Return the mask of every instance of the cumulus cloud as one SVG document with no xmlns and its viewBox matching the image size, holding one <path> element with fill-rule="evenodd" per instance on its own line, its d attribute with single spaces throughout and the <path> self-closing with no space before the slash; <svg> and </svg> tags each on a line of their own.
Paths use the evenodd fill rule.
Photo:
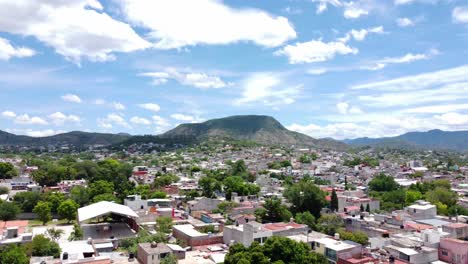
<svg viewBox="0 0 468 264">
<path fill-rule="evenodd" d="M 56 112 L 54 113 L 49 115 L 48 117 L 53 124 L 58 125 L 62 125 L 66 123 L 78 123 L 81 121 L 80 117 L 79 117 L 75 115 L 66 115 L 60 112 Z"/>
<path fill-rule="evenodd" d="M 192 86 L 203 89 L 214 88 L 222 88 L 231 85 L 231 83 L 227 83 L 217 76 L 209 75 L 205 73 L 184 71 L 181 71 L 174 68 L 168 68 L 164 71 L 152 72 L 147 72 L 139 75 L 143 76 L 150 77 L 154 80 L 151 82 L 155 85 L 160 85 L 165 83 L 170 79 L 174 80 L 183 85 Z"/>
<path fill-rule="evenodd" d="M 16 117 L 16 113 L 12 111 L 7 110 L 5 111 L 4 111 L 1 113 L 2 117 L 12 119 L 10 118 L 14 118 Z"/>
<path fill-rule="evenodd" d="M 340 102 L 336 104 L 337 111 L 341 114 L 345 115 L 348 114 L 362 114 L 363 112 L 360 108 L 356 106 L 352 106 L 347 102 Z"/>
<path fill-rule="evenodd" d="M 302 87 L 301 85 L 291 86 L 285 83 L 278 74 L 264 72 L 262 73 L 257 73 L 253 74 L 244 80 L 242 85 L 243 91 L 240 98 L 234 101 L 235 105 L 249 104 L 250 103 L 259 102 L 269 106 L 274 106 L 292 104 L 299 95 Z"/>
<path fill-rule="evenodd" d="M 144 104 L 139 104 L 139 108 L 140 107 L 147 110 L 157 112 L 161 109 L 159 105 L 154 103 L 146 103 Z"/>
<path fill-rule="evenodd" d="M 161 49 L 169 49 L 206 44 L 211 45 L 228 44 L 245 41 L 267 47 L 275 47 L 281 45 L 287 41 L 296 37 L 296 32 L 287 18 L 280 16 L 275 16 L 261 10 L 249 8 L 238 9 L 226 5 L 220 1 L 212 0 L 190 1 L 179 0 L 163 1 L 142 0 L 138 1 L 124 0 L 120 4 L 124 17 L 133 24 L 151 31 L 147 34 L 156 41 L 155 47 Z"/>
<path fill-rule="evenodd" d="M 80 103 L 82 102 L 81 98 L 77 95 L 73 94 L 67 94 L 62 96 L 61 95 L 62 100 L 66 101 L 67 102 L 76 103 Z"/>
<path fill-rule="evenodd" d="M 11 58 L 21 58 L 34 56 L 36 53 L 35 51 L 29 48 L 25 47 L 15 47 L 11 44 L 9 40 L 0 37 L 0 60 L 8 60 Z"/>
<path fill-rule="evenodd" d="M 312 2 L 316 3 L 316 14 L 320 14 L 327 10 L 329 5 L 338 8 L 342 8 L 343 12 L 343 17 L 347 19 L 356 19 L 369 14 L 371 10 L 375 8 L 373 3 L 370 1 L 358 0 L 346 2 L 347 1 L 333 0 L 312 0 Z"/>
<path fill-rule="evenodd" d="M 396 21 L 397 25 L 401 27 L 405 27 L 414 26 L 415 24 L 416 23 L 412 20 L 408 18 L 404 17 L 402 18 L 397 18 Z"/>
<path fill-rule="evenodd" d="M 124 110 L 126 109 L 125 105 L 121 104 L 123 103 L 117 102 L 112 102 L 112 104 L 111 104 L 114 109 L 117 110 Z"/>
<path fill-rule="evenodd" d="M 468 23 L 468 6 L 461 6 L 459 7 L 455 7 L 452 12 L 452 18 L 455 23 Z"/>
<path fill-rule="evenodd" d="M 110 113 L 112 114 L 108 114 L 105 118 L 98 118 L 97 121 L 98 126 L 102 128 L 109 129 L 113 128 L 114 125 L 117 125 L 122 127 L 131 128 L 129 124 L 127 122 L 122 115 L 114 113 Z"/>
<path fill-rule="evenodd" d="M 25 135 L 33 137 L 43 137 L 52 136 L 58 134 L 60 134 L 66 132 L 62 130 L 58 130 L 48 129 L 43 130 L 23 129 L 5 129 L 10 133 L 12 133 L 21 135 Z"/>
<path fill-rule="evenodd" d="M 320 40 L 311 40 L 313 41 L 295 43 L 294 45 L 288 45 L 277 51 L 273 54 L 280 56 L 281 55 L 287 56 L 290 64 L 297 64 L 306 63 L 321 62 L 326 61 L 332 59 L 337 55 L 358 54 L 358 49 L 351 47 L 340 41 L 334 42 L 324 42 Z"/>
<path fill-rule="evenodd" d="M 155 132 L 157 133 L 161 133 L 164 132 L 170 128 L 171 126 L 170 122 L 167 119 L 157 115 L 153 115 L 152 118 L 153 122 L 156 126 Z"/>
<path fill-rule="evenodd" d="M 135 124 L 144 125 L 150 125 L 151 123 L 148 119 L 136 116 L 135 116 L 131 118 L 130 121 L 131 122 Z"/>
<path fill-rule="evenodd" d="M 18 115 L 14 120 L 14 121 L 16 124 L 27 125 L 47 125 L 48 123 L 47 121 L 40 117 L 36 116 L 30 116 L 27 114 L 21 114 L 23 115 Z"/>
<path fill-rule="evenodd" d="M 0 1 L 0 31 L 26 36 L 32 36 L 55 50 L 59 54 L 78 65 L 83 57 L 93 61 L 106 61 L 115 59 L 114 52 L 130 52 L 151 47 L 151 43 L 143 39 L 127 24 L 114 19 L 104 12 L 103 6 L 98 0 L 48 1 L 24 0 L 20 4 L 16 1 Z"/>
<path fill-rule="evenodd" d="M 367 29 L 363 29 L 357 30 L 353 29 L 346 33 L 344 37 L 342 38 L 337 39 L 342 42 L 347 42 L 352 38 L 357 41 L 363 41 L 366 37 L 367 35 L 372 33 L 377 34 L 384 34 L 385 32 L 383 28 L 383 26 L 379 26 Z"/>
</svg>

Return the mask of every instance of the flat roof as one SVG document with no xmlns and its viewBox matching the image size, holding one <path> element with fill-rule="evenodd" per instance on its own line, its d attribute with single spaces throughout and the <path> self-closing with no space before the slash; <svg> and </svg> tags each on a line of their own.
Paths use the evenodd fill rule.
<svg viewBox="0 0 468 264">
<path fill-rule="evenodd" d="M 341 241 L 326 237 L 323 238 L 315 239 L 314 240 L 314 241 L 324 245 L 328 248 L 333 249 L 331 250 L 339 251 L 356 247 L 356 245 L 354 245 Z"/>
<path fill-rule="evenodd" d="M 138 216 L 130 207 L 123 205 L 111 202 L 105 201 L 100 201 L 102 202 L 95 203 L 78 209 L 78 221 L 81 222 L 104 215 L 111 213 L 123 216 L 130 218 L 138 218 Z"/>
<path fill-rule="evenodd" d="M 207 234 L 202 233 L 194 229 L 193 225 L 189 224 L 185 224 L 181 225 L 174 225 L 173 228 L 189 236 L 193 237 L 197 237 L 206 236 Z"/>
</svg>

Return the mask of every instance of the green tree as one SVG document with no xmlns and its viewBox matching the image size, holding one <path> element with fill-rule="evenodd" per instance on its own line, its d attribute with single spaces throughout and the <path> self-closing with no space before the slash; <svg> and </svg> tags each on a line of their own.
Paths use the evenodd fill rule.
<svg viewBox="0 0 468 264">
<path fill-rule="evenodd" d="M 423 194 L 421 192 L 413 190 L 407 190 L 406 193 L 405 199 L 405 203 L 406 205 L 410 205 L 414 203 L 415 201 L 423 199 Z"/>
<path fill-rule="evenodd" d="M 322 232 L 332 236 L 336 233 L 337 233 L 338 229 L 344 226 L 343 220 L 338 216 L 334 214 L 323 214 L 318 220 L 317 229 Z"/>
<path fill-rule="evenodd" d="M 14 245 L 9 245 L 0 249 L 0 263 L 4 263 L 25 264 L 29 264 L 29 259 L 24 248 L 20 246 Z"/>
<path fill-rule="evenodd" d="M 7 162 L 0 162 L 0 179 L 10 179 L 13 177 L 18 176 L 18 171 L 11 163 Z"/>
<path fill-rule="evenodd" d="M 393 191 L 399 189 L 398 185 L 395 181 L 393 177 L 385 175 L 386 174 L 381 173 L 375 177 L 370 181 L 368 185 L 371 191 L 382 192 L 386 192 Z"/>
<path fill-rule="evenodd" d="M 177 264 L 178 262 L 178 261 L 175 255 L 173 254 L 169 254 L 169 255 L 165 257 L 162 260 L 161 258 L 160 264 Z"/>
<path fill-rule="evenodd" d="M 81 206 L 84 206 L 88 204 L 90 200 L 89 194 L 87 188 L 83 186 L 75 186 L 71 189 L 70 194 L 70 198 L 75 201 L 75 202 Z"/>
<path fill-rule="evenodd" d="M 104 194 L 99 194 L 95 196 L 94 195 L 93 202 L 95 203 L 103 201 L 110 201 L 117 202 L 117 203 L 121 201 L 113 194 L 111 193 L 102 193 Z"/>
<path fill-rule="evenodd" d="M 43 235 L 35 235 L 31 243 L 31 246 L 32 256 L 52 256 L 57 259 L 60 255 L 60 248 L 58 244 Z"/>
<path fill-rule="evenodd" d="M 20 193 L 16 193 L 12 200 L 25 212 L 32 212 L 37 203 L 39 202 L 41 198 L 41 194 L 37 192 L 18 192 Z"/>
<path fill-rule="evenodd" d="M 43 199 L 50 204 L 52 213 L 57 213 L 58 208 L 61 203 L 65 200 L 65 198 L 63 194 L 59 192 L 48 192 L 44 194 Z"/>
<path fill-rule="evenodd" d="M 158 232 L 167 234 L 171 232 L 171 227 L 172 229 L 173 222 L 171 217 L 163 216 L 161 216 L 156 218 L 157 228 L 156 228 Z"/>
<path fill-rule="evenodd" d="M 62 219 L 67 219 L 69 223 L 74 220 L 76 219 L 77 213 L 79 206 L 76 202 L 71 199 L 66 199 L 68 200 L 63 201 L 58 208 L 58 213 Z"/>
<path fill-rule="evenodd" d="M 10 202 L 1 202 L 0 205 L 0 219 L 3 221 L 14 220 L 20 212 L 20 208 L 15 204 Z"/>
<path fill-rule="evenodd" d="M 265 200 L 265 204 L 263 206 L 265 210 L 266 211 L 262 211 L 263 215 L 259 215 L 263 222 L 274 222 L 289 221 L 289 220 L 292 216 L 291 212 L 290 212 L 286 206 L 282 204 L 280 199 L 276 198 L 271 198 L 273 199 L 267 199 Z"/>
<path fill-rule="evenodd" d="M 52 239 L 54 241 L 58 241 L 63 234 L 64 234 L 64 230 L 60 229 L 52 228 L 48 228 L 46 232 L 50 239 Z"/>
<path fill-rule="evenodd" d="M 336 189 L 333 189 L 331 195 L 330 208 L 333 212 L 338 211 L 338 199 L 337 194 L 335 190 Z"/>
<path fill-rule="evenodd" d="M 75 223 L 74 226 L 74 228 L 70 235 L 68 239 L 70 241 L 80 240 L 83 239 L 83 232 L 81 228 L 78 224 Z"/>
<path fill-rule="evenodd" d="M 0 195 L 7 194 L 11 191 L 10 190 L 9 188 L 4 186 L 0 186 Z"/>
<path fill-rule="evenodd" d="M 365 208 L 363 204 L 361 202 L 360 208 L 360 212 L 364 212 L 365 210 Z"/>
<path fill-rule="evenodd" d="M 221 190 L 221 184 L 215 179 L 211 177 L 203 177 L 199 179 L 198 183 L 202 190 L 202 195 L 209 198 L 214 198 L 215 196 L 214 192 L 218 190 Z"/>
<path fill-rule="evenodd" d="M 301 213 L 297 213 L 295 217 L 295 220 L 297 223 L 304 224 L 308 225 L 310 229 L 315 230 L 316 228 L 316 218 L 309 212 L 308 211 Z"/>
<path fill-rule="evenodd" d="M 436 187 L 435 189 L 426 193 L 426 198 L 429 202 L 434 203 L 434 204 L 439 202 L 449 207 L 455 205 L 457 201 L 458 197 L 456 193 L 448 189 L 441 187 Z"/>
<path fill-rule="evenodd" d="M 34 206 L 33 212 L 37 215 L 39 220 L 42 221 L 43 225 L 44 225 L 49 221 L 51 220 L 52 216 L 51 211 L 51 207 L 49 203 L 48 202 L 40 201 L 39 201 L 35 207 Z"/>
<path fill-rule="evenodd" d="M 341 239 L 345 240 L 349 240 L 353 241 L 362 245 L 367 245 L 368 243 L 368 236 L 364 233 L 359 231 L 353 232 L 349 232 L 342 228 L 341 228 L 337 230 L 339 234 Z"/>
<path fill-rule="evenodd" d="M 114 192 L 114 184 L 111 182 L 110 182 L 103 180 L 98 180 L 98 181 L 90 183 L 89 186 L 88 191 L 91 198 L 93 198 L 96 196 L 103 194 L 113 194 Z"/>
<path fill-rule="evenodd" d="M 368 202 L 366 205 L 366 207 L 365 211 L 369 213 L 370 213 L 370 206 Z"/>
<path fill-rule="evenodd" d="M 311 213 L 317 218 L 320 216 L 320 210 L 324 207 L 326 203 L 325 198 L 325 193 L 317 186 L 309 180 L 301 180 L 301 181 L 288 187 L 284 194 L 287 199 L 292 203 L 292 211 L 296 213 L 301 212 L 307 211 Z"/>
</svg>

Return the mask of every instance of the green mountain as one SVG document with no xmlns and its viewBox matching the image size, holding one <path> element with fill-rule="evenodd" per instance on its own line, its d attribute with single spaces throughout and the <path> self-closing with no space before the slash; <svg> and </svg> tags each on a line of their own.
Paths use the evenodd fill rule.
<svg viewBox="0 0 468 264">
<path fill-rule="evenodd" d="M 350 145 L 359 146 L 367 145 L 372 146 L 402 146 L 406 147 L 410 146 L 415 147 L 429 149 L 440 149 L 462 151 L 468 151 L 468 131 L 444 131 L 436 129 L 425 132 L 411 132 L 395 137 L 373 138 L 360 138 L 349 140 L 344 140 L 344 142 Z"/>
<path fill-rule="evenodd" d="M 275 145 L 284 145 L 307 146 L 326 148 L 342 149 L 347 147 L 343 143 L 328 139 L 316 139 L 300 133 L 291 131 L 287 129 L 273 117 L 260 115 L 241 115 L 209 120 L 202 123 L 196 123 L 182 124 L 158 137 L 164 138 L 194 138 L 199 141 L 214 139 L 227 139 L 252 141 L 260 144 Z"/>
<path fill-rule="evenodd" d="M 96 133 L 92 133 L 76 131 L 45 137 L 33 137 L 18 135 L 16 135 L 2 131 L 0 131 L 0 145 L 10 145 L 31 146 L 35 146 L 58 145 L 65 144 L 77 146 L 102 145 L 110 145 L 119 143 L 127 139 L 132 136 L 125 134 L 118 134 Z"/>
</svg>

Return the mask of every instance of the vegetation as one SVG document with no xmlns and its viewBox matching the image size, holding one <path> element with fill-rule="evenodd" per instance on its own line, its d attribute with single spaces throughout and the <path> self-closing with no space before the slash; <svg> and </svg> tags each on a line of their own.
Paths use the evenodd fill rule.
<svg viewBox="0 0 468 264">
<path fill-rule="evenodd" d="M 242 264 L 255 263 L 259 264 L 280 263 L 300 264 L 304 263 L 317 264 L 326 264 L 328 262 L 324 256 L 311 252 L 309 246 L 304 243 L 300 243 L 284 237 L 273 236 L 267 239 L 265 243 L 262 246 L 255 241 L 248 249 L 241 244 L 235 244 L 229 248 L 229 251 L 225 258 L 225 264 Z"/>
<path fill-rule="evenodd" d="M 255 215 L 257 219 L 263 222 L 276 222 L 289 221 L 292 216 L 291 212 L 288 210 L 287 206 L 283 205 L 280 199 L 274 198 L 270 199 L 266 199 L 262 209 L 261 207 L 255 211 Z"/>
<path fill-rule="evenodd" d="M 322 208 L 326 205 L 325 197 L 325 193 L 317 186 L 310 180 L 305 179 L 299 182 L 288 187 L 285 191 L 284 195 L 292 204 L 291 209 L 293 213 L 305 212 L 308 211 L 317 218 L 320 217 L 320 212 Z"/>
<path fill-rule="evenodd" d="M 15 217 L 20 213 L 20 209 L 15 203 L 7 202 L 0 202 L 0 219 L 3 221 L 13 220 L 17 218 Z"/>
</svg>

